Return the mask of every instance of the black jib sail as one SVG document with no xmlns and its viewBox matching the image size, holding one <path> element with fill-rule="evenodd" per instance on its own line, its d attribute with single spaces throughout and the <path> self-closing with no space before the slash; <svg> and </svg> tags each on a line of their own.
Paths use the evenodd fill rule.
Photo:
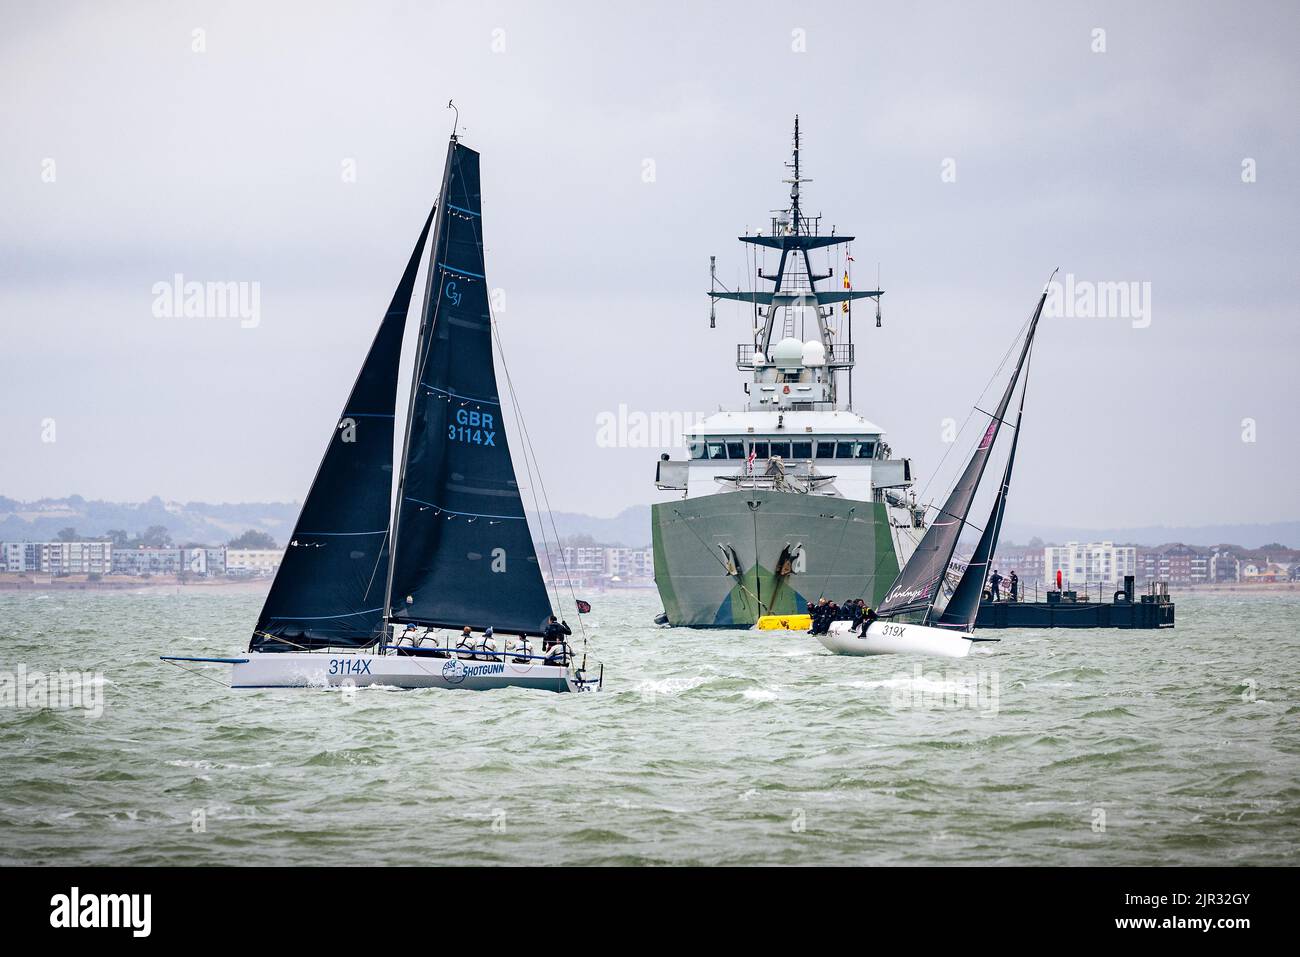
<svg viewBox="0 0 1300 957">
<path fill-rule="evenodd" d="M 493 363 L 491 317 L 485 276 L 478 153 L 454 141 L 450 145 L 433 242 L 394 525 L 389 603 L 392 620 L 441 627 L 487 628 L 539 635 L 552 611 L 527 522 L 507 440 Z"/>
<path fill-rule="evenodd" d="M 391 504 L 394 419 L 400 354 L 406 317 L 433 215 L 427 220 L 329 442 L 264 605 L 249 650 L 284 651 L 328 646 L 364 647 L 379 638 L 388 560 L 387 539 Z"/>
<path fill-rule="evenodd" d="M 881 603 L 878 613 L 881 618 L 905 617 L 916 622 L 926 621 L 942 591 L 942 584 L 1013 393 L 1029 352 L 1047 295 L 1044 289 L 1031 320 L 1015 369 L 981 440 L 957 483 L 922 539 Z"/>
<path fill-rule="evenodd" d="M 1028 363 L 1026 363 L 1016 422 L 1001 483 L 990 512 L 990 516 L 965 571 L 936 624 L 940 626 L 969 632 L 976 618 L 991 559 L 995 552 L 1004 514 L 1022 422 L 1028 375 Z"/>
</svg>

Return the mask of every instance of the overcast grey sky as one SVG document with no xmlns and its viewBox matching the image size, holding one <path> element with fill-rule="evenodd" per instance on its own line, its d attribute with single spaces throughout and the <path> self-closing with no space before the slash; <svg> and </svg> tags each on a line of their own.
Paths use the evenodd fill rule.
<svg viewBox="0 0 1300 957">
<path fill-rule="evenodd" d="M 1300 19 L 1295 3 L 715 4 L 149 3 L 9 4 L 0 13 L 0 321 L 0 495 L 234 501 L 301 498 L 438 186 L 454 96 L 467 143 L 482 152 L 489 282 L 506 293 L 499 324 L 555 508 L 607 515 L 653 498 L 655 448 L 599 449 L 596 416 L 617 410 L 701 412 L 744 402 L 733 346 L 746 337 L 747 317 L 727 306 L 708 329 L 708 255 L 733 289 L 745 264 L 738 236 L 779 206 L 793 114 L 805 132 L 806 208 L 858 237 L 853 250 L 862 277 L 882 262 L 885 327 L 859 323 L 855 404 L 926 477 L 943 455 L 942 420 L 963 419 L 1054 266 L 1084 281 L 1151 283 L 1149 326 L 1122 319 L 1052 319 L 1039 335 L 1011 520 L 1090 526 L 1293 519 L 1300 515 L 1295 391 L 1297 359 Z M 260 321 L 155 318 L 151 288 L 174 276 L 260 283 Z M 1243 419 L 1254 420 L 1255 442 L 1243 441 Z"/>
</svg>

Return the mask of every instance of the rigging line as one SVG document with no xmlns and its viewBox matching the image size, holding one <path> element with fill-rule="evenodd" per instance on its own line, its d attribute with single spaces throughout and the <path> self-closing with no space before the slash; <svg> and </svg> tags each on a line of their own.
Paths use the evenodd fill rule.
<svg viewBox="0 0 1300 957">
<path fill-rule="evenodd" d="M 963 425 L 942 458 L 947 458 L 952 449 L 958 445 L 958 441 L 963 435 L 967 437 L 962 446 L 962 454 L 957 464 L 969 461 L 984 433 L 968 431 L 966 427 L 974 413 L 973 408 Z M 942 508 L 933 497 L 921 505 L 928 514 L 942 512 Z M 926 487 L 922 489 L 919 497 L 924 497 L 930 485 L 936 481 L 941 472 L 943 459 L 927 481 Z M 947 489 L 949 495 L 961 477 L 960 473 L 952 476 L 951 481 L 945 481 L 941 487 Z"/>
<path fill-rule="evenodd" d="M 260 636 L 273 641 L 281 641 L 294 647 L 304 651 L 310 651 L 311 649 L 287 639 L 283 639 L 279 637 L 264 631 L 254 630 L 254 637 Z"/>
<path fill-rule="evenodd" d="M 683 523 L 696 537 L 709 555 L 713 557 L 727 572 L 730 577 L 735 577 L 741 590 L 750 596 L 761 609 L 765 607 L 760 599 L 749 589 L 745 585 L 739 568 L 734 576 L 732 576 L 729 568 L 725 562 L 709 547 L 707 542 L 691 526 L 689 521 L 674 507 L 673 512 L 681 519 Z"/>
<path fill-rule="evenodd" d="M 389 547 L 389 541 L 391 533 L 391 521 L 389 528 L 385 530 L 383 539 L 370 575 L 363 598 L 369 600 L 379 567 Z M 384 601 L 385 617 L 390 603 L 386 595 Z M 390 482 L 390 498 L 392 493 L 391 480 Z"/>
<path fill-rule="evenodd" d="M 1029 318 L 1024 321 L 1017 334 L 1011 340 L 998 365 L 984 386 L 958 432 L 959 436 L 965 432 L 976 411 L 988 416 L 992 421 L 998 418 L 978 407 L 990 387 L 999 377 L 1010 358 L 1015 352 L 1017 345 L 1027 333 L 1029 325 L 1032 321 L 1034 313 L 1031 313 Z M 940 473 L 943 465 L 952 449 L 957 444 L 954 440 L 945 452 L 936 468 L 921 491 L 919 496 L 923 498 Z M 975 443 L 973 441 L 968 447 L 968 454 Z M 954 483 L 958 480 L 955 476 Z"/>
<path fill-rule="evenodd" d="M 874 582 L 884 562 L 890 555 L 882 550 L 882 554 L 878 558 L 870 576 L 866 577 L 857 597 L 863 597 L 868 586 Z M 921 492 L 919 497 L 923 497 L 940 472 L 944 462 L 953 449 L 958 443 L 955 441 L 950 444 Z M 984 388 L 985 392 L 997 376 L 1014 350 L 1016 344 L 1020 341 L 1021 335 L 1017 335 L 1013 339 L 1004 356 L 998 368 L 990 378 Z M 959 437 L 964 431 L 974 413 L 976 408 L 972 408 L 958 433 Z M 923 506 L 927 512 L 934 510 L 940 513 L 944 510 L 940 507 L 936 507 L 932 502 Z M 1022 333 L 1027 329 L 1028 324 L 1032 319 L 1032 315 L 1021 327 Z M 968 445 L 968 449 L 972 448 L 979 439 L 973 439 Z M 888 504 L 886 506 L 888 519 Z M 891 538 L 892 536 L 892 524 L 891 526 Z M 921 536 L 924 537 L 924 531 Z"/>
<path fill-rule="evenodd" d="M 501 359 L 516 418 L 524 444 L 525 462 L 532 482 L 532 467 L 527 463 L 530 455 L 537 468 L 536 485 L 533 490 L 534 501 L 539 487 L 554 536 L 561 565 L 564 572 L 571 596 L 576 606 L 577 599 L 559 541 L 558 533 L 540 469 L 513 382 L 492 304 L 491 296 L 487 296 L 491 334 Z M 483 242 L 477 221 L 471 220 L 470 224 L 481 256 L 483 253 Z M 583 640 L 585 659 L 588 636 L 580 611 L 578 621 Z M 554 582 L 554 574 L 549 552 L 545 540 L 545 531 L 543 525 L 543 544 L 547 554 L 548 567 L 552 567 L 552 577 L 558 603 L 558 586 Z M 467 205 L 470 197 L 462 177 L 460 185 L 466 196 Z"/>
<path fill-rule="evenodd" d="M 537 491 L 538 483 L 533 472 L 533 464 L 526 449 L 521 448 L 526 470 L 529 477 L 530 490 L 536 512 L 541 520 L 542 510 Z M 544 525 L 542 531 L 542 545 L 551 579 L 551 589 L 554 593 L 555 605 L 559 608 L 560 598 L 551 550 L 547 544 Z M 508 389 L 511 395 L 511 402 L 521 437 L 524 431 L 517 398 L 507 376 Z M 556 546 L 563 565 L 563 554 L 560 544 L 557 539 Z M 499 337 L 495 335 L 495 325 L 494 334 L 499 354 L 502 354 Z M 504 370 L 505 361 L 503 356 L 502 361 Z M 569 577 L 566 570 L 565 577 Z"/>
<path fill-rule="evenodd" d="M 541 473 L 540 464 L 536 459 L 535 451 L 515 392 L 498 329 L 494 319 L 493 331 L 499 353 L 502 359 L 502 365 L 526 449 L 526 456 L 531 455 L 537 470 L 537 485 L 540 489 L 545 509 L 546 515 L 549 520 L 570 595 L 576 608 L 577 600 L 571 576 L 559 540 L 558 529 L 555 524 L 554 517 Z M 580 610 L 578 616 L 579 629 L 583 639 L 584 661 L 588 642 L 588 636 Z M 558 592 L 558 585 L 556 585 L 557 605 L 559 605 Z M 548 565 L 550 560 L 548 548 Z"/>
<path fill-rule="evenodd" d="M 1028 326 L 1032 319 L 1032 312 L 1030 317 L 1024 321 L 1017 334 L 1011 341 L 998 365 L 977 397 L 976 408 L 988 389 L 1001 373 L 1010 357 L 1014 352 L 1016 345 L 1027 331 Z M 918 496 L 923 498 L 939 474 L 952 449 L 954 442 L 945 451 L 938 464 L 921 490 Z M 957 434 L 964 432 L 974 413 L 976 407 L 972 407 Z"/>
<path fill-rule="evenodd" d="M 192 674 L 213 682 L 226 689 L 229 690 L 230 686 L 211 676 L 199 671 L 181 666 L 179 663 L 172 661 L 165 662 L 185 672 Z"/>
<path fill-rule="evenodd" d="M 819 591 L 819 598 L 825 597 L 825 589 L 832 571 L 838 561 L 848 527 L 852 520 L 852 516 L 856 509 L 856 506 L 849 508 L 849 512 L 845 519 L 839 542 L 832 562 L 827 565 L 828 569 Z"/>
</svg>

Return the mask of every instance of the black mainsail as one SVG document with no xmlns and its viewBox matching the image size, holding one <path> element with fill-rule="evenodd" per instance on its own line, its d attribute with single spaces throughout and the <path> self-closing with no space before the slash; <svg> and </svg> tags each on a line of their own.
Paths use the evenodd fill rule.
<svg viewBox="0 0 1300 957">
<path fill-rule="evenodd" d="M 1007 460 L 1000 485 L 990 512 L 990 517 L 983 530 L 968 565 L 937 622 L 937 626 L 951 628 L 969 632 L 976 618 L 991 559 L 996 549 L 1006 505 L 1023 416 L 1025 396 L 1027 389 L 1028 372 L 1026 367 L 1017 415 Z"/>
<path fill-rule="evenodd" d="M 430 213 L 332 434 L 267 597 L 250 644 L 250 651 L 283 651 L 331 646 L 365 647 L 380 637 L 388 554 L 387 542 L 391 501 L 394 421 L 400 355 L 406 318 L 432 218 Z"/>
<path fill-rule="evenodd" d="M 492 357 L 493 338 L 483 248 L 479 155 L 453 138 L 449 148 L 432 248 L 393 527 L 393 547 L 388 594 L 390 620 L 436 627 L 492 628 L 541 635 L 551 610 L 526 516 L 507 440 Z"/>
<path fill-rule="evenodd" d="M 981 440 L 961 476 L 915 550 L 881 603 L 877 614 L 883 618 L 905 618 L 916 623 L 928 623 L 937 601 L 943 594 L 942 585 L 1006 412 L 1029 353 L 1048 292 L 1045 287 L 1030 322 L 1018 360 L 1006 388 Z"/>
</svg>

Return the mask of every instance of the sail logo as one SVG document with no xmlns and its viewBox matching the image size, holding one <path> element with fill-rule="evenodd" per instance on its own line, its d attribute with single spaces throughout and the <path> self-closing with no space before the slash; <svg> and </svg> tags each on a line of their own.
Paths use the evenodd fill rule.
<svg viewBox="0 0 1300 957">
<path fill-rule="evenodd" d="M 922 600 L 928 600 L 931 596 L 933 587 L 938 579 L 932 579 L 927 582 L 909 587 L 899 586 L 892 589 L 881 603 L 881 608 L 907 605 Z"/>
<path fill-rule="evenodd" d="M 139 938 L 148 937 L 151 932 L 151 894 L 82 894 L 77 886 L 73 886 L 68 894 L 57 894 L 50 898 L 51 909 L 50 924 L 52 928 L 130 928 L 133 936 Z"/>
<path fill-rule="evenodd" d="M 256 328 L 260 323 L 260 281 L 187 281 L 183 275 L 177 272 L 170 282 L 162 281 L 154 283 L 151 290 L 153 295 L 152 314 L 159 319 L 238 319 L 242 328 Z"/>
<path fill-rule="evenodd" d="M 459 684 L 467 678 L 498 675 L 504 674 L 504 665 L 500 663 L 476 664 L 466 665 L 462 660 L 452 659 L 443 664 L 442 677 L 451 684 Z"/>
<path fill-rule="evenodd" d="M 451 302 L 453 306 L 459 306 L 464 295 L 458 289 L 456 281 L 451 281 L 446 284 L 445 291 L 447 297 Z"/>
<path fill-rule="evenodd" d="M 1073 273 L 1067 273 L 1063 281 L 1053 280 L 1047 287 L 1048 293 L 1043 315 L 1052 318 L 1083 319 L 1130 319 L 1134 328 L 1147 328 L 1151 323 L 1151 281 L 1101 281 L 1077 280 Z"/>
</svg>

